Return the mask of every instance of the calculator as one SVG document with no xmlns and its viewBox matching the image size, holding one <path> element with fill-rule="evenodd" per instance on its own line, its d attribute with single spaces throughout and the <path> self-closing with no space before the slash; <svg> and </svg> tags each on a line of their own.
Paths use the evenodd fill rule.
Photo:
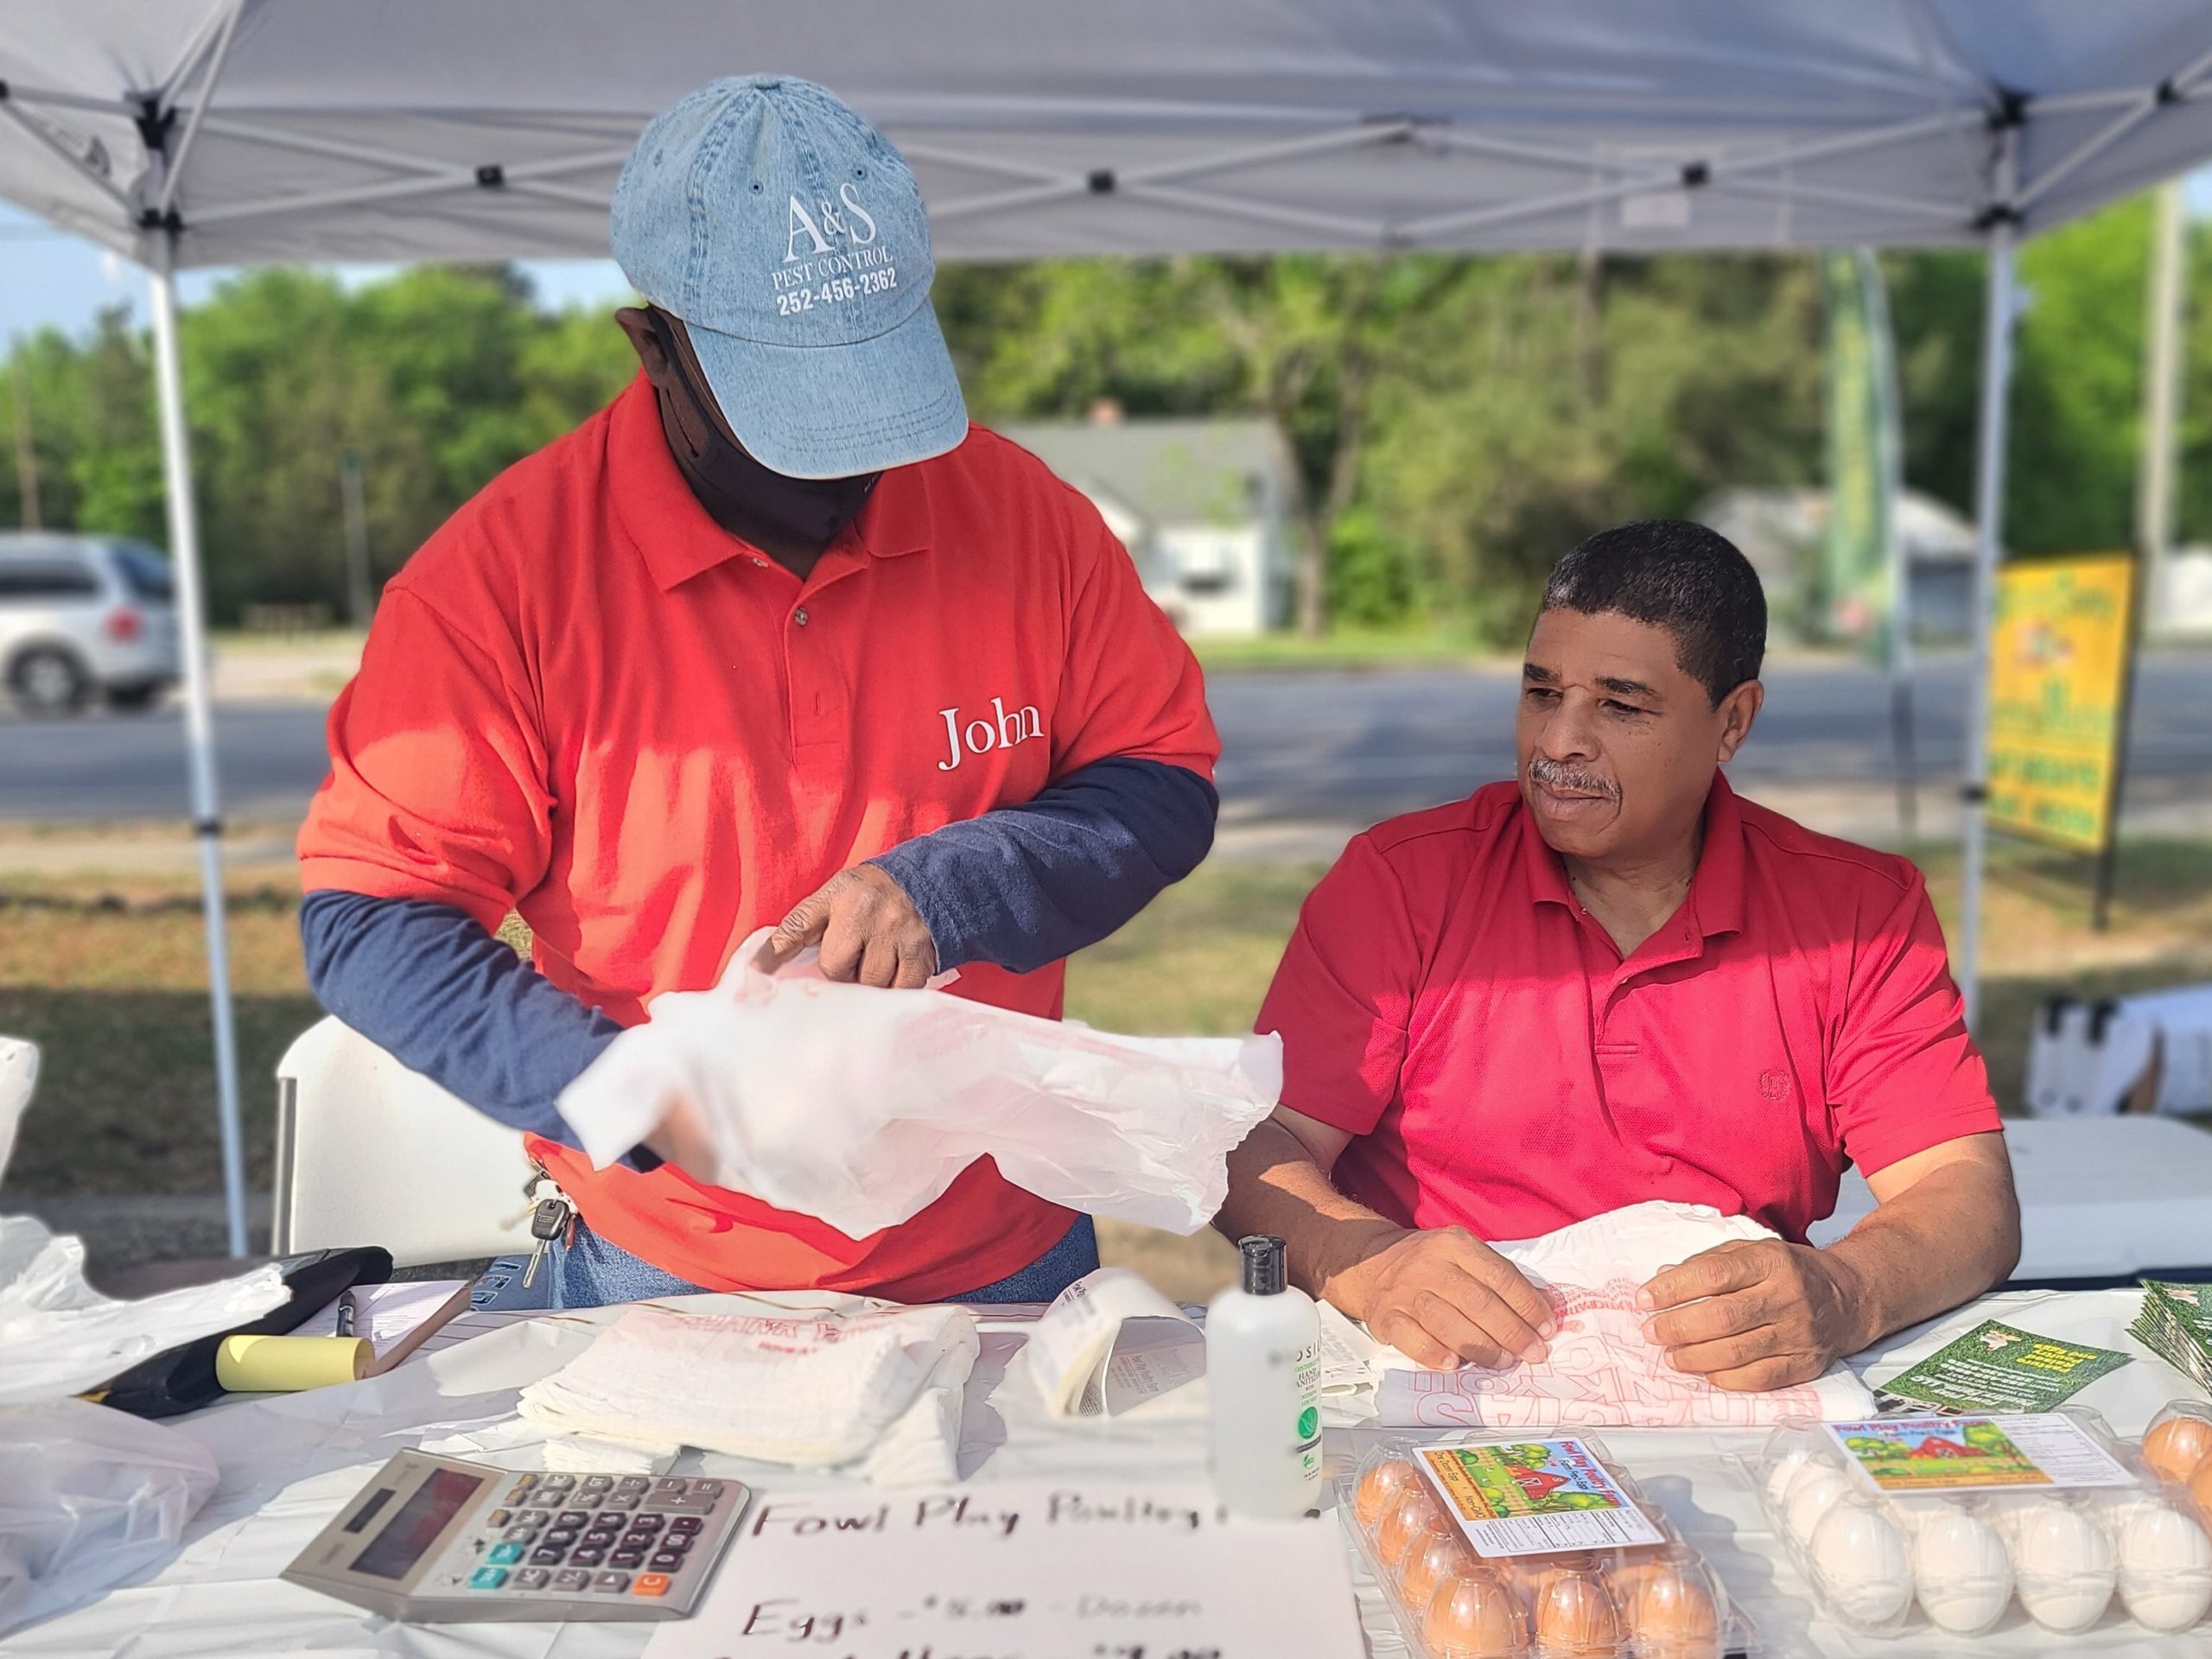
<svg viewBox="0 0 2212 1659">
<path fill-rule="evenodd" d="M 398 1452 L 282 1573 L 283 1578 L 402 1622 L 671 1620 L 690 1615 L 751 1498 L 749 1488 L 727 1479 L 515 1472 L 410 1450 Z"/>
</svg>

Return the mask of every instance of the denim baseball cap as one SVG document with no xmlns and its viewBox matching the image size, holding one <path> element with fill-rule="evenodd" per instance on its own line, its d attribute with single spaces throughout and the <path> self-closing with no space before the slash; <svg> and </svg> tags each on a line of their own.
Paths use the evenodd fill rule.
<svg viewBox="0 0 2212 1659">
<path fill-rule="evenodd" d="M 934 268 L 925 213 L 913 174 L 887 140 L 824 87 L 794 77 L 760 75 L 717 79 L 679 101 L 647 126 L 623 169 L 612 201 L 612 252 L 638 293 L 683 321 L 712 391 L 734 435 L 760 464 L 792 478 L 835 478 L 887 469 L 947 453 L 964 439 L 968 422 L 960 387 L 928 297 Z"/>
</svg>

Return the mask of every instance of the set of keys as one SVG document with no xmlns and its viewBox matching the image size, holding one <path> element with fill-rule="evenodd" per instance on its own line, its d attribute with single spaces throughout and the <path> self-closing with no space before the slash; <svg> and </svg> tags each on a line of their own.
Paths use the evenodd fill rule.
<svg viewBox="0 0 2212 1659">
<path fill-rule="evenodd" d="M 534 1242 L 521 1282 L 524 1289 L 531 1287 L 550 1243 L 559 1238 L 566 1248 L 573 1243 L 576 1214 L 574 1205 L 543 1167 L 533 1164 L 531 1175 L 522 1191 L 531 1205 L 530 1231 Z M 541 1191 L 550 1190 L 547 1196 L 540 1197 Z"/>
</svg>

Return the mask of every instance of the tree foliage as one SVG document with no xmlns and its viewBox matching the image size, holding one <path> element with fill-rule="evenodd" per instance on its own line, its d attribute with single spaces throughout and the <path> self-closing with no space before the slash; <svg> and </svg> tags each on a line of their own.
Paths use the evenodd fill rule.
<svg viewBox="0 0 2212 1659">
<path fill-rule="evenodd" d="M 1284 431 L 1303 486 L 1301 615 L 1372 624 L 1446 610 L 1493 632 L 1514 627 L 1549 562 L 1584 533 L 1627 517 L 1684 515 L 1721 486 L 1815 484 L 1823 456 L 1819 290 L 1812 260 L 1801 255 L 1467 257 L 1415 255 L 1071 260 L 940 270 L 936 304 L 977 419 L 1079 416 L 1106 398 L 1132 414 L 1262 413 Z M 236 277 L 184 318 L 185 366 L 213 606 L 225 620 L 251 599 L 343 604 L 340 454 L 363 454 L 372 564 L 385 576 L 449 512 L 500 470 L 601 406 L 635 371 L 626 341 L 603 311 L 543 312 L 509 268 L 424 267 L 350 290 L 326 273 L 279 268 Z M 2024 550 L 2122 545 L 2131 534 L 2149 213 L 2139 199 L 2028 244 L 2020 267 L 2033 301 L 2018 340 L 2007 539 Z M 44 521 L 163 539 L 162 505 L 147 342 L 117 311 L 79 340 L 47 333 L 20 342 L 0 388 L 28 391 Z M 1931 250 L 1886 257 L 1905 406 L 1908 480 L 1970 511 L 1983 292 L 1978 254 Z M 2179 524 L 2184 536 L 2212 533 L 2212 335 L 2196 330 L 2187 351 Z M 0 466 L 0 524 L 18 519 L 16 468 Z"/>
</svg>

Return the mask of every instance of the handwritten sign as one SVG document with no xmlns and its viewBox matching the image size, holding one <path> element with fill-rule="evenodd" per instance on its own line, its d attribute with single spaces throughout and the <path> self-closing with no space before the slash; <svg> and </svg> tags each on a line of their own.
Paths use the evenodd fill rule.
<svg viewBox="0 0 2212 1659">
<path fill-rule="evenodd" d="M 1341 1533 L 1325 1519 L 1271 1525 L 1224 1518 L 1208 1486 L 1090 1484 L 982 1484 L 894 1494 L 867 1489 L 760 1495 L 693 1618 L 655 1628 L 645 1659 L 741 1659 L 791 1653 L 813 1659 L 1361 1659 L 1363 1650 Z"/>
<path fill-rule="evenodd" d="M 2124 553 L 2022 561 L 1998 573 L 1989 688 L 1988 822 L 2010 833 L 2080 851 L 2100 852 L 2112 833 L 2111 808 L 2131 643 L 2134 560 Z"/>
</svg>

